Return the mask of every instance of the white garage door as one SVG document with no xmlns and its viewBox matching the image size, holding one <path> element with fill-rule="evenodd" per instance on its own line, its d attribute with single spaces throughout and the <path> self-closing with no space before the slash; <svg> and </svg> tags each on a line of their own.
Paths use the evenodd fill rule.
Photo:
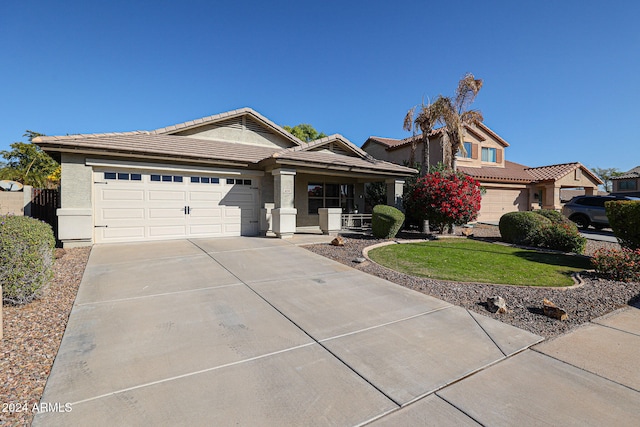
<svg viewBox="0 0 640 427">
<path fill-rule="evenodd" d="M 481 207 L 477 221 L 498 221 L 503 214 L 515 211 L 528 210 L 528 190 L 524 189 L 487 188 L 486 193 L 482 196 Z"/>
<path fill-rule="evenodd" d="M 121 170 L 94 171 L 94 219 L 96 243 L 140 241 L 200 237 L 215 237 L 249 235 L 258 235 L 258 187 L 254 177 L 229 178 L 216 176 Z"/>
</svg>

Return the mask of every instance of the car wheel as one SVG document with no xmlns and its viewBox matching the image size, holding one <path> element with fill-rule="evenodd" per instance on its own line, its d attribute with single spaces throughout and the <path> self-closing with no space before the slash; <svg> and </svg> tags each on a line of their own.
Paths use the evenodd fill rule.
<svg viewBox="0 0 640 427">
<path fill-rule="evenodd" d="M 575 223 L 576 223 L 577 227 L 581 229 L 586 229 L 588 228 L 590 223 L 589 218 L 583 215 L 576 215 L 569 218 Z"/>
</svg>

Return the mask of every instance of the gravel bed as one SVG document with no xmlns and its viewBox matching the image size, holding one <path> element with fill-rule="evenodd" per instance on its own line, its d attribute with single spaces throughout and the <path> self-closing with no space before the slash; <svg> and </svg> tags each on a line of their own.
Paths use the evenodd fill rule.
<svg viewBox="0 0 640 427">
<path fill-rule="evenodd" d="M 43 297 L 23 306 L 3 305 L 3 319 L 4 335 L 0 347 L 2 355 L 0 362 L 0 404 L 20 404 L 19 412 L 0 412 L 0 426 L 30 426 L 33 416 L 32 407 L 39 402 L 56 355 L 81 281 L 91 248 L 76 248 L 64 250 L 57 248 L 54 266 L 54 277 Z"/>
<path fill-rule="evenodd" d="M 525 287 L 487 284 L 449 282 L 411 276 L 391 270 L 369 261 L 359 264 L 353 261 L 362 256 L 363 248 L 385 241 L 364 235 L 353 235 L 345 234 L 345 247 L 333 246 L 329 244 L 310 245 L 304 247 L 313 252 L 335 260 L 357 269 L 448 302 L 526 330 L 546 338 L 551 338 L 565 333 L 580 325 L 631 303 L 635 305 L 640 298 L 640 283 L 636 282 L 626 283 L 602 279 L 589 272 L 581 274 L 584 284 L 578 287 L 562 288 Z M 568 313 L 568 319 L 564 321 L 548 318 L 542 314 L 542 305 L 543 297 L 549 299 Z M 510 312 L 503 314 L 492 313 L 486 309 L 485 303 L 488 297 L 501 296 L 505 299 Z M 619 247 L 618 243 L 597 242 L 589 239 L 585 253 L 591 254 L 600 247 Z M 474 237 L 497 239 L 497 227 L 485 229 L 474 229 Z M 409 234 L 402 234 L 396 240 L 412 239 L 421 236 Z"/>
</svg>

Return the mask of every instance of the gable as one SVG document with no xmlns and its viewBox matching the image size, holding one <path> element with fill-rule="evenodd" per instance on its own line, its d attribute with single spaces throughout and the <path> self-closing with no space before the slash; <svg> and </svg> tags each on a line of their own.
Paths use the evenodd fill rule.
<svg viewBox="0 0 640 427">
<path fill-rule="evenodd" d="M 273 130 L 251 118 L 249 115 L 242 115 L 224 120 L 193 127 L 188 129 L 172 133 L 173 135 L 190 137 L 205 140 L 225 141 L 281 149 L 292 147 L 296 145 L 290 140 L 280 135 L 276 134 Z"/>
</svg>

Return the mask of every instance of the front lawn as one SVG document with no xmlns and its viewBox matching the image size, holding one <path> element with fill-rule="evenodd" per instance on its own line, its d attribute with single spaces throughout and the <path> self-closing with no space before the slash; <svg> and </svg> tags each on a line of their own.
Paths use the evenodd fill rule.
<svg viewBox="0 0 640 427">
<path fill-rule="evenodd" d="M 589 259 L 584 257 L 540 252 L 466 239 L 441 239 L 441 240 L 419 243 L 389 245 L 371 250 L 368 254 L 371 259 L 384 266 L 410 275 L 450 281 L 556 287 L 569 286 L 574 283 L 570 274 L 591 268 Z"/>
</svg>

